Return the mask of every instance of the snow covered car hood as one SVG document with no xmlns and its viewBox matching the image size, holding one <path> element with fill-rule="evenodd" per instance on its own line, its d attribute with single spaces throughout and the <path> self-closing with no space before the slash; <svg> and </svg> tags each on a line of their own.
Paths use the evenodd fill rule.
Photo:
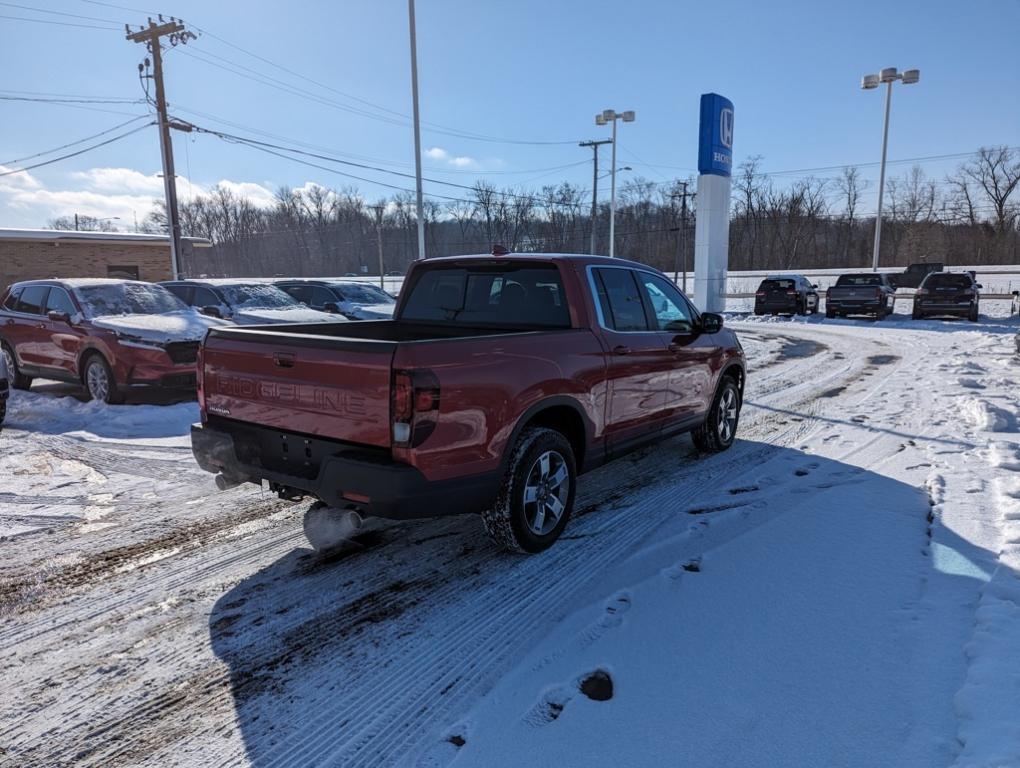
<svg viewBox="0 0 1020 768">
<path fill-rule="evenodd" d="M 341 316 L 326 313 L 306 308 L 293 308 L 277 309 L 261 308 L 259 309 L 240 309 L 235 311 L 231 319 L 239 325 L 256 324 L 338 322 L 347 320 Z"/>
<path fill-rule="evenodd" d="M 395 304 L 350 304 L 348 312 L 350 315 L 360 320 L 373 320 L 392 319 L 395 307 Z"/>
<path fill-rule="evenodd" d="M 192 311 L 182 311 L 157 315 L 136 314 L 132 315 L 112 315 L 93 318 L 91 322 L 93 326 L 120 333 L 125 336 L 155 343 L 164 343 L 184 341 L 202 341 L 208 328 L 226 325 L 224 321 Z"/>
</svg>

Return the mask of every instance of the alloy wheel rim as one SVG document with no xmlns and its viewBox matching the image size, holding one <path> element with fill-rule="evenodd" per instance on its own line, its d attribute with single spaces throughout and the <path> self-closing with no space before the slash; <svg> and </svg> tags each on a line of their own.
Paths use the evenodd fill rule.
<svg viewBox="0 0 1020 768">
<path fill-rule="evenodd" d="M 723 393 L 718 406 L 718 432 L 721 439 L 724 443 L 728 443 L 732 438 L 735 432 L 738 412 L 737 409 L 737 397 L 733 389 L 727 388 Z"/>
<path fill-rule="evenodd" d="M 566 461 L 558 451 L 546 451 L 539 456 L 529 470 L 525 484 L 523 502 L 526 523 L 533 534 L 540 536 L 546 535 L 556 527 L 565 512 L 570 490 L 570 479 Z"/>
<path fill-rule="evenodd" d="M 108 395 L 109 389 L 109 381 L 105 370 L 101 364 L 97 363 L 93 363 L 89 367 L 86 375 L 89 392 L 94 399 L 105 401 Z"/>
</svg>

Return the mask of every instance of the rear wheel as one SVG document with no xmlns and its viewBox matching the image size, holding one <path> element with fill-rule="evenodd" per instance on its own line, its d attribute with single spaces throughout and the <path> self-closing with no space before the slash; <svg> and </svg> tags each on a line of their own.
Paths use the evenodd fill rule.
<svg viewBox="0 0 1020 768">
<path fill-rule="evenodd" d="M 827 307 L 825 314 L 826 318 L 831 319 L 836 317 L 836 313 L 834 309 L 828 308 Z"/>
<path fill-rule="evenodd" d="M 912 312 L 912 319 L 916 320 L 923 319 L 924 315 L 916 308 Z"/>
<path fill-rule="evenodd" d="M 87 359 L 83 377 L 86 391 L 91 399 L 101 401 L 108 404 L 118 404 L 124 402 L 124 397 L 119 390 L 111 368 L 104 358 L 96 352 Z"/>
<path fill-rule="evenodd" d="M 23 390 L 28 390 L 33 380 L 31 377 L 21 374 L 17 365 L 12 349 L 5 343 L 0 350 L 0 354 L 3 354 L 11 385 L 14 389 Z"/>
<path fill-rule="evenodd" d="M 565 528 L 573 509 L 576 486 L 576 469 L 574 453 L 569 441 L 559 432 L 545 428 L 532 427 L 525 429 L 514 448 L 495 503 L 481 515 L 486 532 L 497 544 L 511 551 L 537 553 L 552 545 Z"/>
<path fill-rule="evenodd" d="M 795 315 L 806 315 L 807 313 L 806 306 L 804 300 L 798 299 L 796 303 L 795 310 Z"/>
<path fill-rule="evenodd" d="M 968 318 L 971 322 L 978 322 L 979 318 L 978 305 L 973 305 L 969 313 Z"/>
<path fill-rule="evenodd" d="M 731 378 L 727 377 L 721 383 L 707 418 L 703 424 L 692 432 L 692 438 L 695 445 L 701 452 L 716 453 L 728 449 L 734 441 L 738 425 L 740 408 L 740 394 L 736 384 Z"/>
</svg>

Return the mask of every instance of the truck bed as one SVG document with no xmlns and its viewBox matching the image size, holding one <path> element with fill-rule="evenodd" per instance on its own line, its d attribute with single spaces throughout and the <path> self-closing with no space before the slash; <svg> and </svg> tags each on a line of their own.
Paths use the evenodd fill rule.
<svg viewBox="0 0 1020 768">
<path fill-rule="evenodd" d="M 359 342 L 374 344 L 431 341 L 488 336 L 501 336 L 525 333 L 537 333 L 541 331 L 523 326 L 519 328 L 501 328 L 469 327 L 459 324 L 427 324 L 418 322 L 412 323 L 393 320 L 372 321 L 251 326 L 229 326 L 213 328 L 209 335 L 237 340 L 269 341 L 277 337 L 282 343 L 313 344 L 329 344 L 329 340 Z"/>
</svg>

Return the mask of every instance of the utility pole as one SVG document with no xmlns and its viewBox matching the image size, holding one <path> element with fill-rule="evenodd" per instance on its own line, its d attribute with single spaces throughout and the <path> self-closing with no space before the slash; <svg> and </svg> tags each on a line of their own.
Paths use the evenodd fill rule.
<svg viewBox="0 0 1020 768">
<path fill-rule="evenodd" d="M 416 184 L 416 203 L 418 246 L 418 259 L 425 259 L 425 252 L 424 210 L 423 201 L 421 149 L 419 108 L 419 95 L 417 69 L 415 0 L 408 0 L 411 63 L 414 141 L 415 149 Z"/>
<path fill-rule="evenodd" d="M 687 202 L 688 197 L 695 197 L 695 193 L 688 192 L 688 181 L 678 182 L 682 188 L 681 193 L 671 195 L 672 199 L 681 198 L 681 206 L 680 248 L 678 253 L 677 262 L 675 263 L 674 284 L 677 280 L 681 262 L 682 260 L 682 290 L 686 295 L 687 287 L 687 213 L 688 209 Z"/>
<path fill-rule="evenodd" d="M 593 188 L 592 192 L 591 221 L 590 253 L 594 255 L 596 251 L 597 227 L 596 228 L 597 216 L 598 165 L 599 145 L 611 144 L 613 139 L 606 139 L 604 140 L 591 140 L 578 143 L 580 147 L 591 147 L 593 151 Z"/>
<path fill-rule="evenodd" d="M 371 206 L 375 213 L 375 217 L 377 233 L 378 254 L 379 274 L 380 288 L 385 290 L 384 279 L 384 264 L 383 251 L 382 230 L 383 216 L 385 208 L 384 204 L 381 203 Z"/>
<path fill-rule="evenodd" d="M 185 44 L 196 36 L 185 29 L 184 23 L 172 17 L 167 23 L 160 14 L 158 23 L 149 18 L 147 27 L 143 26 L 140 30 L 132 32 L 129 25 L 125 25 L 126 39 L 136 43 L 145 43 L 152 58 L 153 75 L 142 75 L 143 70 L 149 66 L 149 59 L 139 66 L 140 77 L 150 77 L 155 81 L 156 105 L 159 121 L 159 132 L 171 254 L 171 268 L 173 279 L 178 279 L 180 272 L 181 246 L 181 235 L 172 144 L 170 132 L 171 125 L 167 113 L 162 63 L 161 38 L 168 37 L 171 48 L 179 44 Z"/>
</svg>

